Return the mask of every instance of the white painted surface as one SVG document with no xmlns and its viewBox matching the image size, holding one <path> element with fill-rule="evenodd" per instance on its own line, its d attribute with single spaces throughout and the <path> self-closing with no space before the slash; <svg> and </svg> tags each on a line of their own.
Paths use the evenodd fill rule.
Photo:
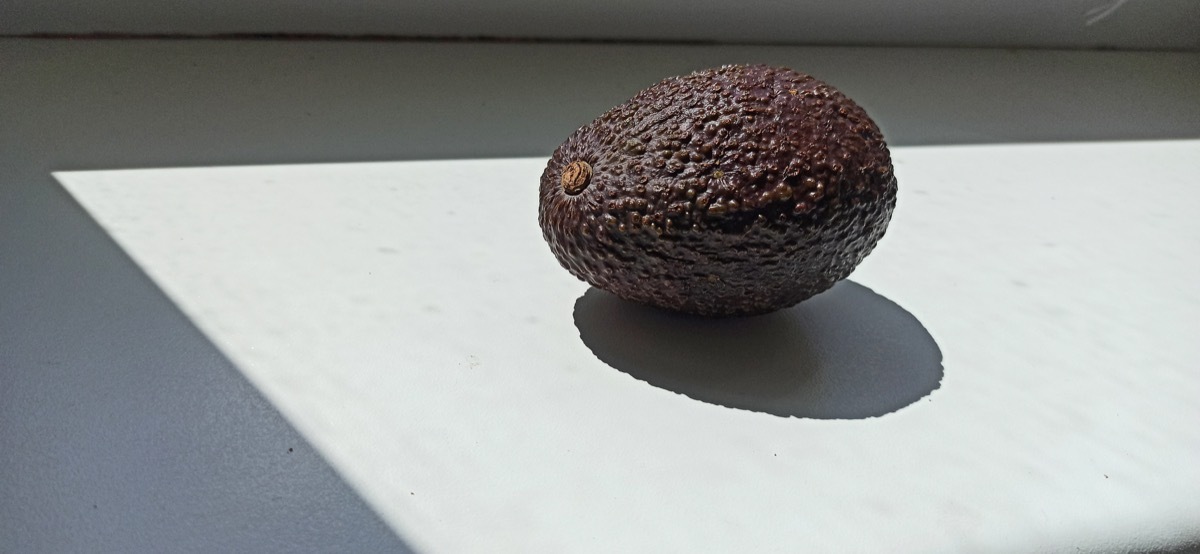
<svg viewBox="0 0 1200 554">
<path fill-rule="evenodd" d="M 892 228 L 852 279 L 910 312 L 931 334 L 943 357 L 944 377 L 934 393 L 878 418 L 837 420 L 789 418 L 708 403 L 649 385 L 605 364 L 582 342 L 572 314 L 587 288 L 556 266 L 537 229 L 535 190 L 544 160 L 527 159 L 178 169 L 58 173 L 65 186 L 136 261 L 396 529 L 418 549 L 434 552 L 791 551 L 1006 551 L 1151 548 L 1197 538 L 1200 518 L 1200 347 L 1196 343 L 1200 226 L 1194 216 L 1200 141 L 900 148 L 893 150 L 902 192 Z"/>
<path fill-rule="evenodd" d="M 181 33 L 294 33 L 385 34 L 406 36 L 505 37 L 552 39 L 681 40 L 784 44 L 1108 48 L 1200 48 L 1200 3 L 1190 0 L 1006 0 L 1002 2 L 964 2 L 957 0 L 842 0 L 837 2 L 756 0 L 614 0 L 600 3 L 577 0 L 406 0 L 402 2 L 371 0 L 324 2 L 317 0 L 210 0 L 202 3 L 173 0 L 109 0 L 102 3 L 86 0 L 6 0 L 0 3 L 0 33 L 66 32 Z"/>
</svg>

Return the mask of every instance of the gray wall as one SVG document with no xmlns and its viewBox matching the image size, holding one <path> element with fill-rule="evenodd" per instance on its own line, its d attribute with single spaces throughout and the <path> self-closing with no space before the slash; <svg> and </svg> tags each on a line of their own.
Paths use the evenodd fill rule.
<svg viewBox="0 0 1200 554">
<path fill-rule="evenodd" d="M 1107 48 L 1200 49 L 1200 0 L 1017 0 L 974 2 L 962 0 L 795 0 L 614 0 L 610 1 L 578 0 L 360 0 L 341 2 L 314 0 L 4 0 L 0 2 L 0 34 L 57 33 L 304 33 L 572 39 L 694 40 L 751 43 Z"/>
</svg>

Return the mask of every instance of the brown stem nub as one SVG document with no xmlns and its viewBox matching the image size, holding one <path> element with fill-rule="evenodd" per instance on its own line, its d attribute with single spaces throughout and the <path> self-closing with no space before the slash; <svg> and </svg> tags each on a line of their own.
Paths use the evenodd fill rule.
<svg viewBox="0 0 1200 554">
<path fill-rule="evenodd" d="M 588 185 L 592 176 L 592 167 L 586 162 L 581 160 L 577 160 L 572 162 L 563 169 L 561 177 L 561 186 L 568 195 L 576 195 L 583 191 Z"/>
</svg>

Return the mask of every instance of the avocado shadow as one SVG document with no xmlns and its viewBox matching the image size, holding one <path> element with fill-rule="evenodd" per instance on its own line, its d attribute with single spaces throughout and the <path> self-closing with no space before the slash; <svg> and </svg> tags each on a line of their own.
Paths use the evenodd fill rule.
<svg viewBox="0 0 1200 554">
<path fill-rule="evenodd" d="M 934 339 L 915 317 L 896 304 L 861 285 L 844 280 L 831 289 L 796 306 L 766 315 L 740 318 L 713 319 L 677 314 L 624 300 L 592 287 L 575 303 L 574 318 L 583 343 L 604 363 L 648 384 L 707 403 L 787 417 L 822 419 L 864 419 L 885 415 L 916 402 L 938 388 L 943 377 L 942 354 Z"/>
</svg>

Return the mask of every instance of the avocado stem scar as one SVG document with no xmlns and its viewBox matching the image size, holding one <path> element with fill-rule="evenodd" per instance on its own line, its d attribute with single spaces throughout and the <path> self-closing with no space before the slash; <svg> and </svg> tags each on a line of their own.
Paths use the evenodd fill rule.
<svg viewBox="0 0 1200 554">
<path fill-rule="evenodd" d="M 593 172 L 591 167 L 587 162 L 580 160 L 576 160 L 567 165 L 562 171 L 561 180 L 561 185 L 564 191 L 569 195 L 576 195 L 583 191 L 589 185 Z"/>
</svg>

